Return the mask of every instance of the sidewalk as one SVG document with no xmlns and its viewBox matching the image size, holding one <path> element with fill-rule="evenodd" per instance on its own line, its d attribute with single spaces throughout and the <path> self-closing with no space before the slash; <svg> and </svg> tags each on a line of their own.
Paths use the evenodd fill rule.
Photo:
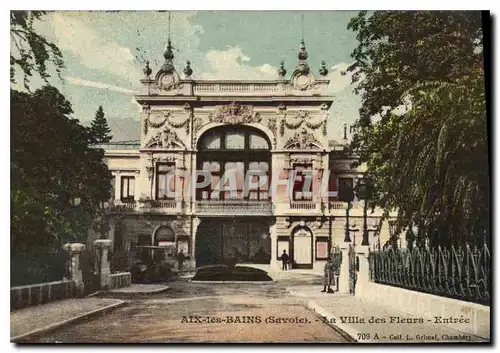
<svg viewBox="0 0 500 353">
<path fill-rule="evenodd" d="M 105 312 L 126 304 L 125 301 L 114 299 L 108 299 L 93 297 L 87 297 L 87 298 L 69 299 L 53 302 L 42 305 L 29 307 L 11 312 L 10 315 L 11 337 L 11 342 L 18 342 L 62 326 L 71 323 Z"/>
<path fill-rule="evenodd" d="M 320 292 L 321 288 L 317 286 L 299 286 L 286 289 L 290 294 L 303 298 L 308 308 L 314 311 L 320 316 L 324 318 L 325 322 L 347 334 L 357 341 L 363 343 L 428 343 L 473 342 L 486 342 L 490 340 L 458 331 L 444 325 L 434 324 L 429 320 L 422 318 L 423 323 L 411 323 L 411 318 L 415 321 L 421 321 L 417 318 L 396 311 L 391 308 L 378 306 L 371 303 L 366 303 L 351 295 L 338 293 L 330 294 Z"/>
</svg>

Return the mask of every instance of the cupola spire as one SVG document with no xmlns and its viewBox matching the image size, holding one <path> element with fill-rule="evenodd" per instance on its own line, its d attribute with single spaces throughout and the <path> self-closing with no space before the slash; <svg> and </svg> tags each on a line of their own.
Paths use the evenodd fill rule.
<svg viewBox="0 0 500 353">
<path fill-rule="evenodd" d="M 164 62 L 163 69 L 166 71 L 172 71 L 174 70 L 173 59 L 174 59 L 173 48 L 171 42 L 171 34 L 170 30 L 171 24 L 171 15 L 169 11 L 168 16 L 168 36 L 167 45 L 163 55 L 165 59 L 165 64 Z"/>
<path fill-rule="evenodd" d="M 301 29 L 301 33 L 300 50 L 298 54 L 299 63 L 298 64 L 298 68 L 301 72 L 305 73 L 309 72 L 309 68 L 307 63 L 306 61 L 308 57 L 308 52 L 307 54 L 304 38 L 304 16 L 302 13 Z"/>
</svg>

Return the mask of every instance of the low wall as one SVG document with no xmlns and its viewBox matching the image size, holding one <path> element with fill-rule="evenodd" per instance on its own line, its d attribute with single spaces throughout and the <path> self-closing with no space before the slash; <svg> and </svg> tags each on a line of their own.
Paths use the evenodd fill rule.
<svg viewBox="0 0 500 353">
<path fill-rule="evenodd" d="M 434 323 L 438 325 L 446 325 L 464 333 L 477 335 L 483 338 L 490 339 L 490 307 L 483 305 L 439 296 L 376 283 L 370 282 L 363 284 L 363 290 L 356 290 L 355 295 L 364 301 L 369 301 L 382 306 L 390 307 L 407 314 L 425 319 L 426 323 Z M 448 323 L 444 323 L 442 319 L 448 319 L 451 318 L 460 320 L 458 322 Z M 469 322 L 460 322 L 461 319 L 469 320 Z M 441 317 L 441 323 L 436 322 Z"/>
<path fill-rule="evenodd" d="M 109 277 L 109 289 L 115 289 L 130 286 L 131 284 L 131 273 L 129 272 L 121 272 L 119 273 L 110 274 Z"/>
<path fill-rule="evenodd" d="M 47 282 L 43 283 L 13 287 L 12 286 L 10 291 L 11 305 L 11 310 L 19 309 L 30 306 L 42 304 L 63 299 L 72 298 L 76 296 L 76 291 L 75 282 L 72 280 L 63 280 L 61 281 Z"/>
</svg>

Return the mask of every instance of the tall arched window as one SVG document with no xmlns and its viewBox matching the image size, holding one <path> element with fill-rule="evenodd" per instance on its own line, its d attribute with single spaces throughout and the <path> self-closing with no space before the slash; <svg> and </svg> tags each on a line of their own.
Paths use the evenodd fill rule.
<svg viewBox="0 0 500 353">
<path fill-rule="evenodd" d="M 270 164 L 270 143 L 265 135 L 258 129 L 246 126 L 222 126 L 209 130 L 199 139 L 197 165 L 198 170 L 210 171 L 212 177 L 211 184 L 203 189 L 197 190 L 197 200 L 205 200 L 243 199 L 256 200 L 268 200 L 269 196 Z M 248 170 L 257 170 L 268 174 L 268 181 L 265 185 L 251 190 L 245 195 L 243 188 Z M 219 192 L 214 191 L 221 178 L 228 171 L 235 171 L 236 181 L 236 192 L 225 191 Z M 254 176 L 252 182 L 257 183 L 258 176 Z"/>
</svg>

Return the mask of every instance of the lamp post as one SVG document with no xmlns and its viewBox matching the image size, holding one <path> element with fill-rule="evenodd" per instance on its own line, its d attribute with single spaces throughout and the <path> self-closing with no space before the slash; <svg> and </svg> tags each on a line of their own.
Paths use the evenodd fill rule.
<svg viewBox="0 0 500 353">
<path fill-rule="evenodd" d="M 364 200 L 363 215 L 363 237 L 361 245 L 365 246 L 369 246 L 369 234 L 367 224 L 367 218 L 368 200 L 371 194 L 372 184 L 369 179 L 364 179 L 359 182 L 357 186 L 357 196 L 359 200 Z"/>
<path fill-rule="evenodd" d="M 346 207 L 345 205 L 346 213 L 346 230 L 345 235 L 344 242 L 351 242 L 350 236 L 349 223 L 349 212 L 352 207 L 352 202 L 354 198 L 354 194 L 352 186 L 346 183 L 343 185 L 339 185 L 339 199 L 344 202 L 346 202 Z"/>
</svg>

